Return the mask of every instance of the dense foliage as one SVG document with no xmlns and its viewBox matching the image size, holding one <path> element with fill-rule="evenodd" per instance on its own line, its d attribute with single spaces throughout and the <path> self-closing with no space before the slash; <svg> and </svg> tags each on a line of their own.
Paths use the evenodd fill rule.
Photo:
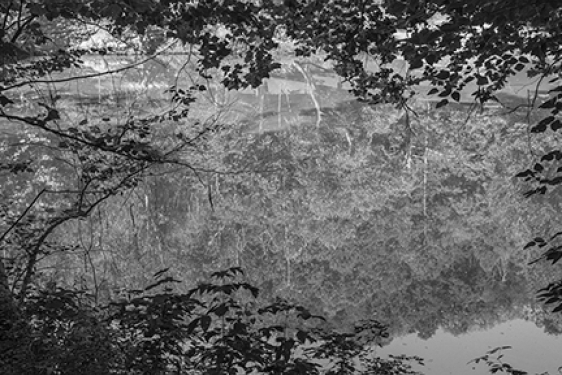
<svg viewBox="0 0 562 375">
<path fill-rule="evenodd" d="M 357 373 L 400 374 L 415 374 L 409 363 L 420 359 L 402 357 L 383 359 L 373 356 L 373 345 L 388 335 L 382 325 L 375 321 L 361 322 L 350 332 L 327 331 L 319 324 L 324 318 L 313 315 L 305 308 L 280 299 L 265 305 L 258 300 L 259 290 L 246 282 L 236 280 L 236 276 L 243 273 L 238 267 L 211 274 L 211 282 L 201 284 L 185 293 L 174 292 L 171 285 L 178 282 L 163 271 L 156 273 L 154 283 L 140 290 L 126 290 L 120 300 L 101 308 L 94 306 L 92 296 L 86 292 L 56 288 L 42 291 L 31 296 L 24 312 L 28 325 L 14 327 L 3 335 L 0 348 L 3 355 L 0 363 L 3 373 L 8 375 L 43 374 L 228 374 L 257 371 L 264 374 L 353 374 Z"/>
</svg>

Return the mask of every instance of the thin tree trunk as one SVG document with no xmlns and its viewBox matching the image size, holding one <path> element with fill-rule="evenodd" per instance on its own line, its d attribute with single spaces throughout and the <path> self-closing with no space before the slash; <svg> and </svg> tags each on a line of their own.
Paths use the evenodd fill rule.
<svg viewBox="0 0 562 375">
<path fill-rule="evenodd" d="M 423 207 L 424 229 L 424 242 L 427 247 L 428 226 L 427 207 L 427 181 L 428 159 L 428 129 L 427 125 L 425 130 L 424 151 L 424 155 L 423 178 Z"/>
<path fill-rule="evenodd" d="M 261 133 L 263 132 L 264 116 L 263 117 L 264 110 L 265 94 L 265 90 L 261 88 L 257 88 L 257 93 L 259 96 L 259 123 L 258 132 Z"/>
<path fill-rule="evenodd" d="M 17 318 L 17 310 L 15 301 L 13 295 L 10 290 L 8 280 L 8 276 L 5 269 L 3 259 L 0 259 L 0 331 L 4 331 L 8 329 L 13 321 Z"/>
<path fill-rule="evenodd" d="M 281 119 L 281 111 L 282 105 L 281 101 L 282 99 L 282 95 L 280 92 L 278 95 L 278 127 L 280 131 L 281 129 L 282 124 Z"/>
<path fill-rule="evenodd" d="M 315 107 L 317 115 L 316 127 L 319 128 L 322 118 L 322 113 L 320 104 L 316 96 L 315 91 L 315 87 L 314 83 L 310 78 L 308 74 L 303 67 L 299 64 L 295 62 L 294 65 L 299 71 L 303 76 L 305 80 L 307 86 L 308 92 Z"/>
</svg>

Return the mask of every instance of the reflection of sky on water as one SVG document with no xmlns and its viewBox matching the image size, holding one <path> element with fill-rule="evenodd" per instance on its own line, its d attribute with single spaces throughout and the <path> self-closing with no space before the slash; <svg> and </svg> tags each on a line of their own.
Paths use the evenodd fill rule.
<svg viewBox="0 0 562 375">
<path fill-rule="evenodd" d="M 478 364 L 468 363 L 476 358 L 483 356 L 486 352 L 500 346 L 511 346 L 512 348 L 503 351 L 504 356 L 501 361 L 511 364 L 515 368 L 526 371 L 530 374 L 541 374 L 547 372 L 551 375 L 558 375 L 558 367 L 562 365 L 562 336 L 546 335 L 543 330 L 530 321 L 520 319 L 500 324 L 490 329 L 483 331 L 476 331 L 456 337 L 439 329 L 436 334 L 426 341 L 413 334 L 408 335 L 394 339 L 391 344 L 377 351 L 379 355 L 397 354 L 416 355 L 425 359 L 425 365 L 421 370 L 428 375 L 476 375 L 489 373 L 486 365 L 482 361 Z"/>
</svg>

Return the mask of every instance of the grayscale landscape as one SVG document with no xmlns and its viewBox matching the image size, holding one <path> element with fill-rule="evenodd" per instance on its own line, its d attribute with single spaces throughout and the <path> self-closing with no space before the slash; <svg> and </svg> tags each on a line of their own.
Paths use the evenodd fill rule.
<svg viewBox="0 0 562 375">
<path fill-rule="evenodd" d="M 562 371 L 562 304 L 560 222 L 562 218 L 561 83 L 561 6 L 544 0 L 534 7 L 516 0 L 418 1 L 271 1 L 215 0 L 190 2 L 145 0 L 59 2 L 11 0 L 0 5 L 0 251 L 0 375 L 47 374 L 382 374 L 473 375 L 490 373 L 556 375 Z"/>
</svg>

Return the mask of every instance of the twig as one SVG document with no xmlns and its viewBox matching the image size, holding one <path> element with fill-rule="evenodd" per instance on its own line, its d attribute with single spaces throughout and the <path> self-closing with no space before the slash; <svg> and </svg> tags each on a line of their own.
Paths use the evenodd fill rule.
<svg viewBox="0 0 562 375">
<path fill-rule="evenodd" d="M 42 189 L 28 206 L 18 218 L 0 237 L 0 244 L 2 243 L 7 236 L 13 229 L 14 227 L 18 225 L 20 221 L 21 221 L 34 205 L 37 201 L 47 190 L 45 187 L 44 189 Z"/>
<path fill-rule="evenodd" d="M 161 51 L 156 53 L 138 62 L 123 67 L 108 71 L 64 78 L 47 80 L 31 80 L 18 83 L 4 88 L 0 88 L 0 92 L 7 91 L 27 85 L 38 84 L 42 83 L 47 84 L 63 83 L 77 80 L 100 77 L 101 76 L 115 74 L 123 71 L 128 70 L 137 66 L 142 65 L 156 58 L 166 50 L 172 47 L 176 43 L 174 42 L 169 45 Z"/>
</svg>

